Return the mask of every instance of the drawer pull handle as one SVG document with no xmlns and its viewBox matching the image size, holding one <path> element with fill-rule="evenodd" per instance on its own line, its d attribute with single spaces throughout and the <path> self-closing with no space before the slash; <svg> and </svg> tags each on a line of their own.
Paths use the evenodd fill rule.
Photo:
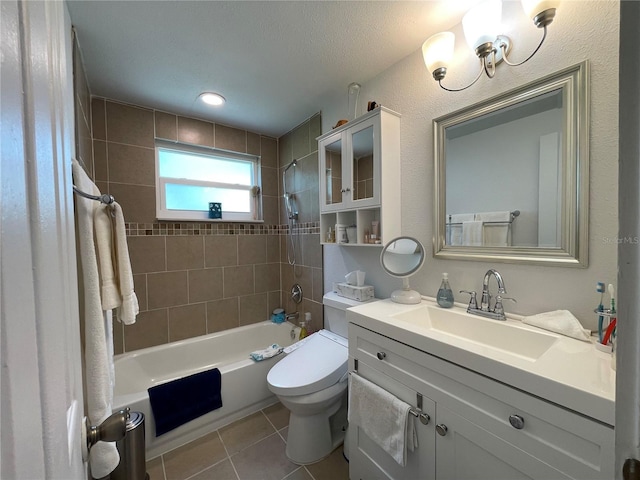
<svg viewBox="0 0 640 480">
<path fill-rule="evenodd" d="M 446 425 L 442 424 L 438 424 L 437 426 L 436 424 L 436 430 L 439 435 L 444 436 L 447 434 L 448 429 Z"/>
<path fill-rule="evenodd" d="M 384 352 L 378 352 L 377 354 L 377 358 L 380 360 L 384 360 L 386 357 L 386 353 Z"/>
<path fill-rule="evenodd" d="M 512 426 L 517 429 L 522 429 L 524 426 L 524 420 L 522 416 L 514 414 L 509 416 L 509 421 Z"/>
</svg>

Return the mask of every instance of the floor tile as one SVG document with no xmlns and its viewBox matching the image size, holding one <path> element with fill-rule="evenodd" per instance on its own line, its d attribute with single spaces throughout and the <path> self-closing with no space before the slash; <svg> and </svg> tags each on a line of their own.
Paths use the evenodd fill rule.
<svg viewBox="0 0 640 480">
<path fill-rule="evenodd" d="M 321 461 L 314 464 L 308 465 L 306 467 L 315 480 L 349 480 L 349 465 L 343 455 L 343 449 L 342 445 L 337 448 L 326 458 Z"/>
<path fill-rule="evenodd" d="M 162 463 L 162 457 L 157 457 L 147 462 L 146 463 L 146 471 L 149 476 L 150 480 L 165 480 L 164 470 Z"/>
<path fill-rule="evenodd" d="M 300 468 L 284 478 L 283 480 L 313 480 L 313 477 L 309 474 L 305 468 L 306 467 L 300 467 Z"/>
<path fill-rule="evenodd" d="M 226 459 L 192 477 L 188 480 L 238 480 L 236 473 L 229 459 Z"/>
<path fill-rule="evenodd" d="M 274 429 L 261 411 L 239 420 L 219 430 L 220 435 L 230 456 L 274 433 Z"/>
<path fill-rule="evenodd" d="M 217 431 L 169 452 L 163 455 L 165 468 L 166 480 L 183 480 L 215 464 L 227 456 L 223 445 Z"/>
<path fill-rule="evenodd" d="M 279 435 L 274 433 L 274 434 L 232 456 L 231 459 L 241 480 L 280 480 L 287 475 L 295 471 L 299 467 L 288 460 L 285 453 L 285 444 Z"/>
<path fill-rule="evenodd" d="M 265 408 L 263 410 L 264 413 L 278 431 L 279 430 L 289 425 L 290 411 L 279 402 L 275 404 Z"/>
</svg>

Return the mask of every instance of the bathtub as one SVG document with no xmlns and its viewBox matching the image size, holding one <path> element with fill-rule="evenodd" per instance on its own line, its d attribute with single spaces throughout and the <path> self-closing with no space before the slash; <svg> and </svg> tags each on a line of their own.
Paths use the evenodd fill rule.
<svg viewBox="0 0 640 480">
<path fill-rule="evenodd" d="M 265 321 L 259 323 L 172 343 L 139 350 L 115 356 L 115 385 L 113 406 L 116 411 L 129 405 L 132 411 L 142 412 L 145 416 L 146 456 L 151 459 L 276 402 L 277 398 L 269 391 L 266 379 L 269 369 L 282 358 L 284 354 L 256 363 L 247 356 L 252 351 L 263 349 L 276 342 L 283 347 L 293 343 L 292 336 L 293 325 L 287 322 L 280 324 Z M 155 424 L 147 391 L 149 387 L 213 368 L 218 368 L 222 373 L 221 389 L 223 406 L 158 437 L 155 436 Z"/>
</svg>

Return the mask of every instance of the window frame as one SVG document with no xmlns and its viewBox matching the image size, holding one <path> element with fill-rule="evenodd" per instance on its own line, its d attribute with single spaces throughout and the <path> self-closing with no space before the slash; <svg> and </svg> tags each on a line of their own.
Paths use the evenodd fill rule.
<svg viewBox="0 0 640 480">
<path fill-rule="evenodd" d="M 155 152 L 156 213 L 156 218 L 160 220 L 173 221 L 186 221 L 227 223 L 231 222 L 252 223 L 263 223 L 262 210 L 262 194 L 258 194 L 258 202 L 250 201 L 250 213 L 236 212 L 225 212 L 223 207 L 223 217 L 219 219 L 211 219 L 208 215 L 208 210 L 171 210 L 166 208 L 166 194 L 165 187 L 166 183 L 182 185 L 204 186 L 218 188 L 227 188 L 232 186 L 236 189 L 250 191 L 253 186 L 258 186 L 262 192 L 261 179 L 261 156 L 242 153 L 208 147 L 198 146 L 176 142 L 171 142 L 156 140 L 154 148 Z M 217 157 L 228 160 L 247 161 L 253 163 L 253 180 L 254 184 L 249 186 L 200 180 L 182 179 L 160 176 L 159 156 L 161 150 L 172 150 L 178 152 L 213 157 Z"/>
</svg>

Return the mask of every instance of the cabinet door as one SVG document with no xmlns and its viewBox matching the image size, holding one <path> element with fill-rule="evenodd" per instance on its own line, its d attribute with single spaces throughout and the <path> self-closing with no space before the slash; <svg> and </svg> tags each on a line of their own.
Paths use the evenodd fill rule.
<svg viewBox="0 0 640 480">
<path fill-rule="evenodd" d="M 343 171 L 343 147 L 344 143 L 342 134 L 338 133 L 321 141 L 319 146 L 320 154 L 320 206 L 322 212 L 329 212 L 338 210 L 345 207 L 344 202 L 345 198 L 344 193 L 345 187 L 342 185 L 348 185 L 350 180 L 345 178 Z"/>
<path fill-rule="evenodd" d="M 355 425 L 349 425 L 349 471 L 351 480 L 407 480 L 411 479 L 430 480 L 435 479 L 435 435 L 432 419 L 427 425 L 423 425 L 418 419 L 411 417 L 414 422 L 418 438 L 418 446 L 416 450 L 407 453 L 407 463 L 405 467 L 401 467 L 389 454 L 382 449 Z M 410 405 L 416 406 L 417 392 L 394 379 L 361 362 L 357 374 L 378 385 Z M 427 397 L 423 397 L 423 411 L 433 419 L 435 408 L 435 403 Z"/>
<path fill-rule="evenodd" d="M 355 125 L 352 129 L 347 130 L 347 153 L 346 162 L 343 167 L 349 170 L 344 174 L 351 179 L 350 185 L 346 185 L 345 192 L 345 201 L 350 203 L 354 207 L 365 207 L 379 205 L 381 201 L 380 188 L 380 126 L 379 117 L 374 117 Z"/>
<path fill-rule="evenodd" d="M 553 479 L 558 480 L 571 478 L 482 428 L 438 403 L 437 407 L 436 440 L 436 479 L 441 480 L 458 480 L 462 479 L 489 480 Z"/>
</svg>

